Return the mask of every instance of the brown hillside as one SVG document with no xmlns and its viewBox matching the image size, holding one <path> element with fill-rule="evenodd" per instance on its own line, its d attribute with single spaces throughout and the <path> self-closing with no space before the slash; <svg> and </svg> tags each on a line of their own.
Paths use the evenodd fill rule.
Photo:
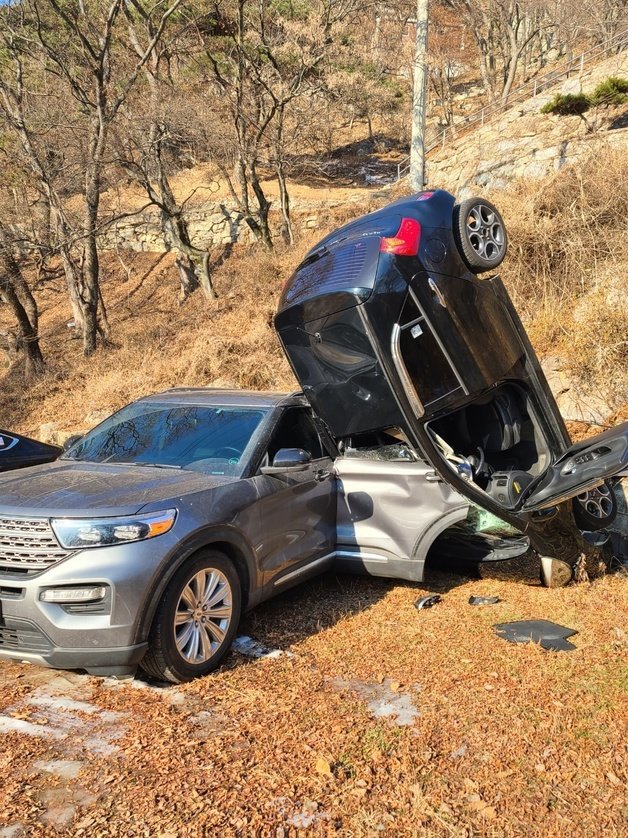
<svg viewBox="0 0 628 838">
<path fill-rule="evenodd" d="M 83 356 L 81 344 L 69 326 L 71 312 L 61 277 L 40 291 L 42 347 L 48 363 L 47 375 L 40 381 L 25 387 L 19 362 L 0 377 L 0 426 L 38 436 L 41 425 L 54 421 L 60 431 L 75 431 L 94 424 L 94 413 L 117 409 L 135 398 L 175 386 L 213 386 L 289 390 L 297 387 L 272 328 L 272 319 L 282 284 L 305 252 L 324 232 L 320 230 L 306 233 L 292 250 L 279 245 L 271 255 L 261 247 L 236 245 L 228 258 L 213 270 L 218 299 L 210 303 L 198 292 L 181 306 L 176 302 L 179 289 L 173 254 L 124 253 L 122 262 L 114 253 L 102 253 L 103 278 L 102 287 L 111 326 L 110 344 L 88 359 Z M 329 217 L 329 229 L 346 220 L 346 211 L 337 211 Z M 0 329 L 11 324 L 6 311 L 0 309 Z M 360 212 L 351 204 L 352 215 Z"/>
<path fill-rule="evenodd" d="M 209 303 L 198 292 L 182 306 L 177 305 L 178 283 L 171 254 L 124 253 L 122 264 L 114 253 L 103 253 L 103 292 L 112 326 L 111 344 L 87 360 L 67 323 L 71 316 L 62 279 L 50 283 L 40 292 L 42 345 L 49 365 L 45 379 L 24 389 L 18 364 L 4 374 L 0 396 L 0 426 L 38 435 L 42 424 L 54 421 L 62 432 L 83 429 L 94 421 L 94 411 L 110 411 L 141 395 L 180 385 L 251 387 L 261 389 L 291 389 L 296 385 L 270 324 L 281 286 L 304 252 L 327 231 L 377 204 L 373 201 L 329 211 L 321 229 L 303 232 L 292 250 L 279 246 L 271 255 L 259 247 L 240 245 L 213 272 L 219 300 Z M 603 147 L 595 156 L 538 182 L 519 181 L 511 189 L 490 195 L 503 212 L 510 235 L 510 252 L 502 272 L 539 353 L 558 357 L 577 388 L 592 394 L 612 413 L 628 402 L 628 361 L 626 336 L 628 319 L 628 175 L 625 154 Z M 0 328 L 9 324 L 6 313 L 0 309 Z M 335 199 L 334 190 L 328 189 L 328 199 Z"/>
</svg>

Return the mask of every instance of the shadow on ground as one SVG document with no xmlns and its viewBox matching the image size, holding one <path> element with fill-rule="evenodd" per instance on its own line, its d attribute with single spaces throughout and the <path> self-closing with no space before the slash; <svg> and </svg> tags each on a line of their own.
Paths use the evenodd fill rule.
<svg viewBox="0 0 628 838">
<path fill-rule="evenodd" d="M 455 564 L 451 559 L 444 560 L 433 554 L 429 554 L 424 582 L 418 583 L 330 572 L 290 590 L 244 615 L 239 633 L 252 636 L 268 646 L 284 649 L 334 625 L 338 621 L 369 609 L 396 587 L 401 586 L 415 589 L 418 598 L 432 592 L 442 595 L 474 579 L 507 581 L 522 585 L 539 585 L 538 559 L 530 552 L 516 559 L 481 564 L 460 562 Z M 239 656 L 230 656 L 226 665 L 237 665 Z"/>
<path fill-rule="evenodd" d="M 301 154 L 290 159 L 289 166 L 292 175 L 298 177 L 300 183 L 313 187 L 325 187 L 333 180 L 335 186 L 346 187 L 382 186 L 394 182 L 398 174 L 397 166 L 407 155 L 408 149 L 392 137 L 376 133 L 373 137 L 339 146 L 327 154 Z"/>
</svg>

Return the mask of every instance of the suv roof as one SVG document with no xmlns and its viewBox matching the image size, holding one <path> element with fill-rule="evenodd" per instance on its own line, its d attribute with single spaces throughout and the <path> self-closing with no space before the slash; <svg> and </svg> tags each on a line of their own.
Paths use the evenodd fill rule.
<svg viewBox="0 0 628 838">
<path fill-rule="evenodd" d="M 261 407 L 272 407 L 284 404 L 306 404 L 305 398 L 300 391 L 292 393 L 272 392 L 232 389 L 193 387 L 186 388 L 175 388 L 144 397 L 141 401 L 148 402 L 163 402 L 195 404 Z"/>
</svg>

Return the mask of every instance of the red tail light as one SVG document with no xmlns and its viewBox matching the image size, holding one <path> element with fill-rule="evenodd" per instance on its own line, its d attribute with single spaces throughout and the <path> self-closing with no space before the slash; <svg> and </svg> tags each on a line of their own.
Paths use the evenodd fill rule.
<svg viewBox="0 0 628 838">
<path fill-rule="evenodd" d="M 410 218 L 403 218 L 399 228 L 395 236 L 382 238 L 380 246 L 380 252 L 389 253 L 396 255 L 413 256 L 417 256 L 419 248 L 421 233 L 421 225 L 417 220 Z"/>
<path fill-rule="evenodd" d="M 424 192 L 418 195 L 417 199 L 415 200 L 419 201 L 422 201 L 429 200 L 434 194 L 433 190 L 428 192 Z"/>
</svg>

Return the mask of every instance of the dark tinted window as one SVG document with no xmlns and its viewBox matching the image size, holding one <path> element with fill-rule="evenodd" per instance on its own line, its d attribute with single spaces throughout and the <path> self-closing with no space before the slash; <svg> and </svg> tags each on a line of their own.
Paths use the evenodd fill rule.
<svg viewBox="0 0 628 838">
<path fill-rule="evenodd" d="M 19 440 L 15 437 L 13 437 L 4 433 L 0 433 L 0 454 L 6 453 L 10 450 L 15 448 L 18 444 Z"/>
<path fill-rule="evenodd" d="M 246 463 L 243 454 L 265 413 L 261 409 L 211 406 L 159 404 L 151 402 L 131 404 L 89 433 L 64 456 L 68 459 L 91 462 L 130 463 L 149 465 L 175 466 L 217 474 L 240 476 Z"/>
<path fill-rule="evenodd" d="M 400 347 L 402 360 L 420 399 L 424 405 L 431 403 L 455 390 L 459 387 L 459 383 L 451 366 L 437 342 L 431 329 L 425 320 L 420 320 L 413 326 L 407 326 L 402 329 L 400 335 Z"/>
<path fill-rule="evenodd" d="M 321 255 L 317 254 L 298 268 L 286 289 L 282 302 L 282 307 L 325 294 L 360 288 L 372 289 L 377 268 L 379 249 L 379 237 L 363 239 L 322 251 Z"/>
</svg>

